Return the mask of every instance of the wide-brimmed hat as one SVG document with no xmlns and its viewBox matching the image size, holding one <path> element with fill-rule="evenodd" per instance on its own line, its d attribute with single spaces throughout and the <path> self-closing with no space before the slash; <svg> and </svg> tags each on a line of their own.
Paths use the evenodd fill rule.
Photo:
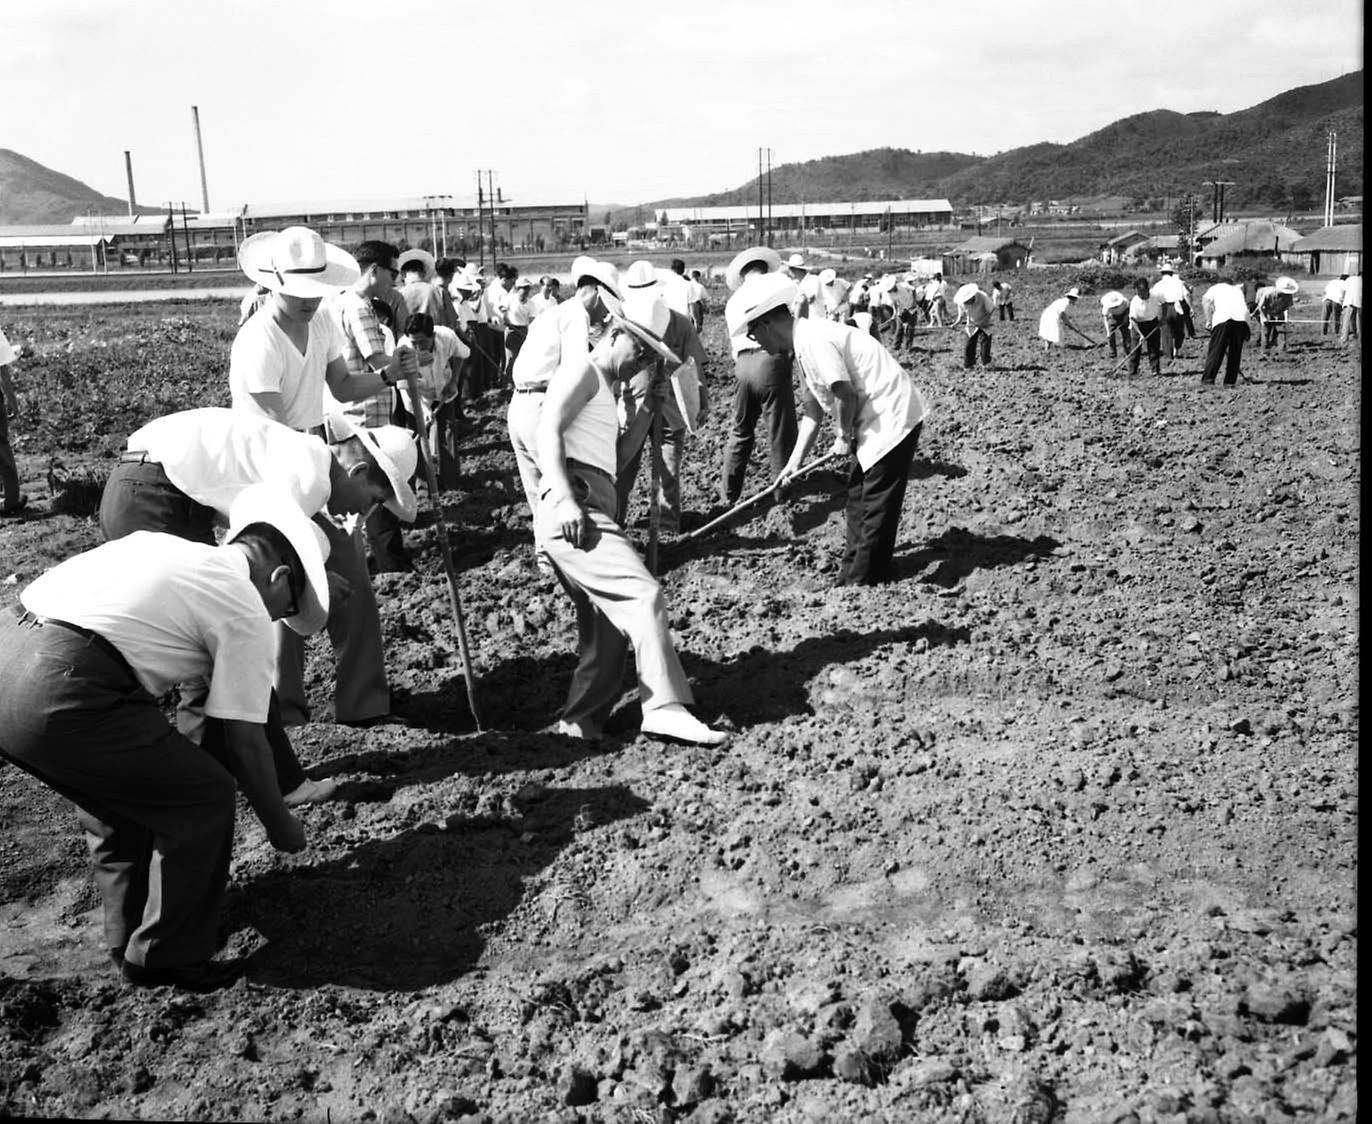
<svg viewBox="0 0 1372 1124">
<path fill-rule="evenodd" d="M 1295 295 L 1299 290 L 1299 284 L 1294 278 L 1287 276 L 1278 276 L 1274 282 L 1274 286 L 1279 293 L 1290 295 Z"/>
<path fill-rule="evenodd" d="M 979 287 L 974 283 L 969 282 L 961 286 L 955 293 L 953 299 L 954 304 L 959 305 L 963 304 L 973 299 L 980 291 Z"/>
<path fill-rule="evenodd" d="M 670 311 L 661 297 L 655 292 L 641 288 L 637 290 L 630 289 L 619 308 L 613 315 L 612 323 L 623 327 L 651 347 L 663 358 L 678 366 L 682 361 L 665 343 L 663 336 L 670 322 Z"/>
<path fill-rule="evenodd" d="M 397 269 L 403 273 L 406 265 L 411 262 L 418 262 L 423 266 L 424 280 L 429 280 L 433 276 L 436 265 L 435 257 L 425 250 L 417 248 L 411 248 L 400 254 L 397 260 Z"/>
<path fill-rule="evenodd" d="M 836 271 L 832 268 L 825 268 L 818 274 L 818 281 L 820 285 L 829 285 L 835 282 L 837 275 Z"/>
<path fill-rule="evenodd" d="M 1068 299 L 1075 300 L 1080 299 L 1080 294 L 1079 290 L 1075 285 L 1066 291 L 1065 295 Z"/>
<path fill-rule="evenodd" d="M 1159 265 L 1159 273 L 1175 273 L 1175 268 L 1170 264 L 1164 263 Z"/>
<path fill-rule="evenodd" d="M 733 336 L 745 334 L 750 324 L 774 309 L 781 307 L 790 307 L 796 296 L 797 286 L 788 276 L 778 273 L 768 273 L 747 278 L 744 283 L 726 302 L 725 314 L 727 331 Z"/>
<path fill-rule="evenodd" d="M 255 524 L 266 524 L 277 530 L 293 549 L 304 571 L 306 583 L 297 600 L 298 612 L 282 621 L 293 631 L 306 637 L 317 632 L 326 624 L 329 610 L 329 588 L 324 566 L 330 552 L 330 544 L 323 531 L 312 522 L 289 492 L 278 486 L 262 483 L 247 487 L 237 495 L 230 506 L 226 543 L 232 543 L 246 529 Z"/>
<path fill-rule="evenodd" d="M 792 253 L 784 263 L 786 268 L 791 269 L 802 269 L 808 271 L 809 267 L 801 254 L 797 253 Z"/>
<path fill-rule="evenodd" d="M 894 291 L 898 282 L 898 278 L 893 274 L 885 274 L 878 282 L 877 287 L 879 292 L 886 293 Z"/>
<path fill-rule="evenodd" d="M 295 297 L 312 298 L 328 296 L 355 283 L 362 274 L 357 261 L 342 248 L 325 242 L 317 232 L 302 226 L 292 226 L 277 232 L 262 232 L 248 237 L 240 246 L 238 252 L 239 267 L 248 278 L 272 291 Z"/>
<path fill-rule="evenodd" d="M 454 275 L 451 285 L 464 292 L 478 292 L 482 286 L 481 280 L 471 270 L 463 270 Z"/>
<path fill-rule="evenodd" d="M 417 499 L 409 481 L 416 471 L 418 456 L 413 435 L 407 429 L 392 425 L 368 427 L 357 424 L 345 414 L 335 413 L 326 418 L 326 427 L 336 440 L 341 441 L 351 437 L 359 438 L 369 453 L 381 468 L 391 485 L 394 495 L 382 505 L 406 522 L 413 522 L 417 513 Z"/>
<path fill-rule="evenodd" d="M 1100 299 L 1101 306 L 1104 311 L 1109 311 L 1123 306 L 1128 303 L 1128 299 L 1119 291 L 1112 290 L 1104 294 Z"/>
<path fill-rule="evenodd" d="M 519 275 L 516 280 L 513 287 L 514 289 L 529 288 L 537 287 L 534 281 L 526 275 Z"/>
<path fill-rule="evenodd" d="M 655 268 L 649 260 L 639 260 L 630 264 L 628 268 L 620 278 L 625 290 L 643 289 L 658 285 L 658 277 Z"/>
<path fill-rule="evenodd" d="M 575 287 L 582 277 L 591 276 L 601 288 L 609 293 L 618 302 L 621 298 L 620 281 L 616 267 L 611 263 L 598 260 L 586 255 L 582 255 L 574 259 L 571 268 L 571 282 Z"/>
<path fill-rule="evenodd" d="M 779 255 L 769 247 L 755 246 L 740 251 L 731 261 L 726 268 L 726 285 L 732 291 L 737 290 L 742 282 L 742 270 L 751 263 L 758 262 L 763 263 L 768 273 L 781 269 L 781 261 Z"/>
</svg>

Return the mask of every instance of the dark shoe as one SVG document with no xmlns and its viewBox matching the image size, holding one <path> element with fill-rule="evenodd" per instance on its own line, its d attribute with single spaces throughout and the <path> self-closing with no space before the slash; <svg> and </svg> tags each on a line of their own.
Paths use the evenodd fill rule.
<svg viewBox="0 0 1372 1124">
<path fill-rule="evenodd" d="M 156 967 L 140 966 L 124 960 L 122 964 L 123 978 L 134 986 L 145 987 L 169 986 L 192 992 L 210 992 L 232 985 L 242 974 L 244 965 L 241 960 L 225 961 L 209 961 L 188 965 Z"/>
<path fill-rule="evenodd" d="M 338 723 L 355 729 L 365 729 L 382 726 L 407 726 L 406 722 L 402 717 L 392 714 L 385 714 L 365 718 L 342 721 Z"/>
<path fill-rule="evenodd" d="M 108 950 L 109 955 L 111 960 L 116 967 L 122 969 L 125 962 L 124 958 L 124 954 L 126 946 L 121 946 L 117 948 L 112 948 Z"/>
<path fill-rule="evenodd" d="M 17 517 L 27 509 L 29 502 L 29 497 L 25 494 L 21 493 L 14 504 L 5 506 L 0 509 L 0 516 L 5 517 Z"/>
</svg>

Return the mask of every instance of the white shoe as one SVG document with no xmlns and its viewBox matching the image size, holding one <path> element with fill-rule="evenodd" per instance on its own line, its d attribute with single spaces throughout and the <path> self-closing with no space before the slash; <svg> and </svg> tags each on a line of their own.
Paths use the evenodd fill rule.
<svg viewBox="0 0 1372 1124">
<path fill-rule="evenodd" d="M 645 711 L 640 731 L 651 736 L 665 738 L 705 746 L 718 746 L 724 744 L 730 736 L 727 732 L 712 729 L 691 714 L 680 703 Z"/>
<path fill-rule="evenodd" d="M 598 744 L 604 741 L 604 733 L 577 723 L 559 720 L 548 732 L 561 736 L 577 739 L 592 744 Z"/>
<path fill-rule="evenodd" d="M 337 782 L 328 778 L 318 781 L 307 779 L 291 792 L 283 796 L 284 803 L 290 807 L 325 802 L 333 798 L 337 789 Z"/>
</svg>

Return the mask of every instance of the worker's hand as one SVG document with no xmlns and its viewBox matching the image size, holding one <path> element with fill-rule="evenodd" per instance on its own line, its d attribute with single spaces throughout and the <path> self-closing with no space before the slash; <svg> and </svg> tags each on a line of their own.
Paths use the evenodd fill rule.
<svg viewBox="0 0 1372 1124">
<path fill-rule="evenodd" d="M 588 539 L 586 527 L 587 521 L 585 510 L 575 498 L 567 496 L 557 501 L 554 509 L 556 521 L 565 540 L 574 547 L 580 548 Z"/>
<path fill-rule="evenodd" d="M 305 849 L 306 839 L 304 827 L 296 816 L 288 812 L 283 819 L 268 828 L 268 839 L 276 850 L 289 853 L 297 853 Z"/>
<path fill-rule="evenodd" d="M 653 378 L 647 397 L 649 402 L 656 410 L 666 403 L 668 396 L 668 380 L 664 378 Z"/>
<path fill-rule="evenodd" d="M 788 464 L 781 470 L 776 479 L 774 486 L 778 493 L 784 495 L 794 483 L 797 477 L 799 466 Z"/>
<path fill-rule="evenodd" d="M 330 606 L 344 603 L 353 595 L 353 586 L 343 577 L 334 571 L 326 571 L 329 594 Z"/>
<path fill-rule="evenodd" d="M 831 454 L 841 458 L 849 456 L 852 452 L 852 442 L 844 435 L 840 434 L 835 439 L 830 451 Z"/>
<path fill-rule="evenodd" d="M 417 377 L 419 373 L 418 356 L 412 348 L 405 346 L 401 346 L 396 348 L 396 355 L 399 360 L 399 374 L 401 380 L 406 380 L 412 377 Z"/>
</svg>

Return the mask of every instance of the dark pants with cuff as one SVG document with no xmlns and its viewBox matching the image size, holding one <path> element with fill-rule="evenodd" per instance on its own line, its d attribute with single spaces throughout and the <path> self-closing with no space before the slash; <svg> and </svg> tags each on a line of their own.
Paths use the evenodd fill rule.
<svg viewBox="0 0 1372 1124">
<path fill-rule="evenodd" d="M 984 328 L 977 328 L 967 337 L 964 348 L 964 368 L 970 369 L 975 366 L 978 354 L 980 354 L 982 366 L 991 366 L 991 336 Z"/>
<path fill-rule="evenodd" d="M 721 500 L 731 505 L 738 503 L 754 444 L 757 421 L 765 415 L 768 432 L 769 458 L 773 481 L 787 464 L 797 438 L 797 424 L 790 358 L 786 356 L 773 356 L 762 350 L 743 351 L 735 360 L 736 381 L 732 427 L 724 458 Z"/>
<path fill-rule="evenodd" d="M 1229 320 L 1215 325 L 1211 330 L 1210 342 L 1200 382 L 1207 384 L 1213 384 L 1222 360 L 1225 364 L 1224 385 L 1233 385 L 1237 383 L 1243 345 L 1250 335 L 1249 324 L 1240 320 Z"/>
<path fill-rule="evenodd" d="M 211 959 L 218 946 L 219 912 L 229 871 L 237 793 L 234 777 L 209 754 L 168 726 L 155 701 L 112 647 L 63 627 L 10 611 L 0 613 L 0 755 L 27 771 L 76 805 L 104 906 L 105 942 L 135 965 L 157 967 L 185 966 Z"/>
<path fill-rule="evenodd" d="M 837 581 L 841 585 L 873 585 L 891 580 L 893 556 L 910 467 L 923 424 L 920 424 L 865 472 L 855 460 L 850 474 L 846 510 L 847 525 L 845 549 Z"/>
</svg>

